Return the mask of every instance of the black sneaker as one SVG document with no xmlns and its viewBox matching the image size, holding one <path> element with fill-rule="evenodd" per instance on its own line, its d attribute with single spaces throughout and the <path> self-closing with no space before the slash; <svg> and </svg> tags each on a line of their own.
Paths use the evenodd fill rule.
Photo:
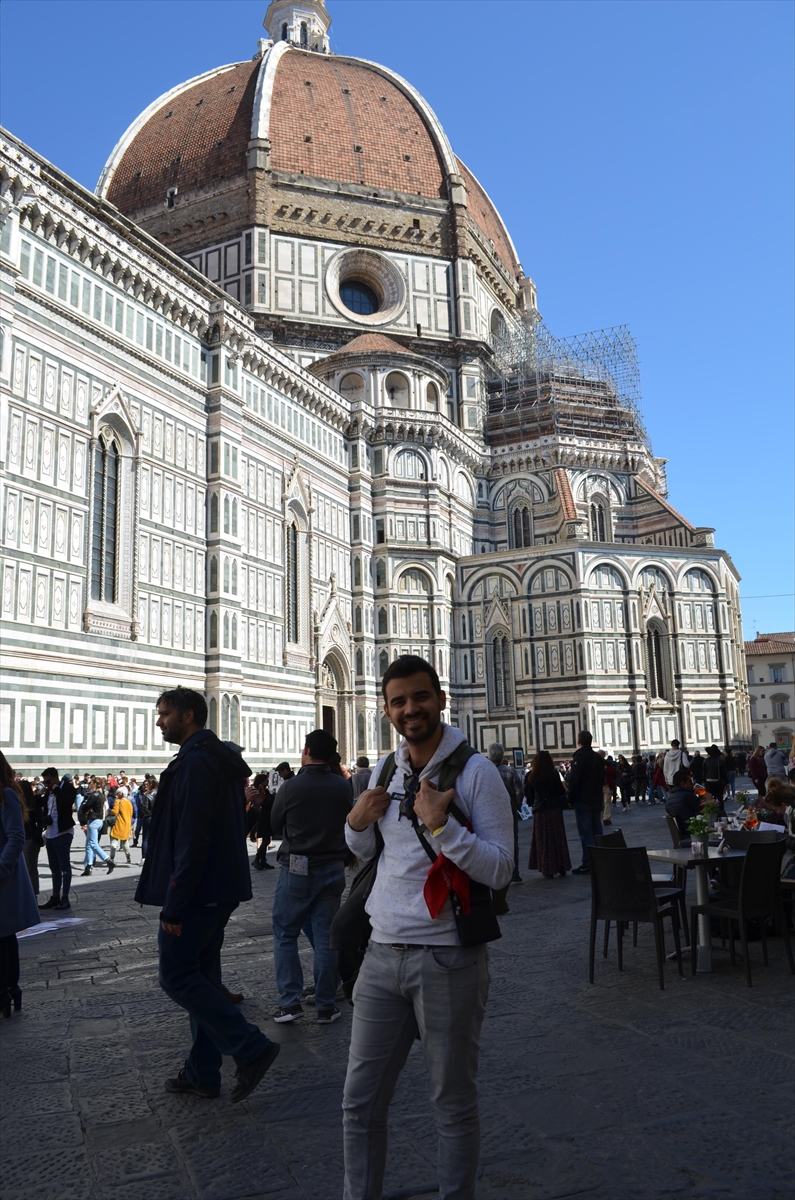
<svg viewBox="0 0 795 1200">
<path fill-rule="evenodd" d="M 315 985 L 311 985 L 302 990 L 299 998 L 310 1006 L 315 1006 Z"/>
<path fill-rule="evenodd" d="M 239 1064 L 236 1071 L 237 1083 L 230 1096 L 230 1102 L 237 1103 L 247 1098 L 260 1082 L 280 1052 L 280 1044 L 271 1042 L 260 1056 L 252 1061 Z"/>
<path fill-rule="evenodd" d="M 317 1024 L 332 1024 L 342 1016 L 341 1011 L 335 1006 L 328 1009 L 318 1009 L 317 1014 Z"/>
<path fill-rule="evenodd" d="M 580 866 L 572 869 L 572 874 L 579 875 L 585 875 L 590 874 L 590 869 L 588 866 Z"/>
<path fill-rule="evenodd" d="M 176 1077 L 167 1078 L 165 1082 L 165 1090 L 170 1093 L 196 1096 L 202 1098 L 217 1098 L 220 1094 L 220 1086 L 216 1088 L 205 1088 L 195 1085 L 188 1080 L 184 1067 Z"/>
<path fill-rule="evenodd" d="M 303 1009 L 300 1003 L 286 1008 L 278 1007 L 272 1015 L 272 1019 L 277 1023 L 289 1023 L 299 1019 L 303 1016 Z"/>
</svg>

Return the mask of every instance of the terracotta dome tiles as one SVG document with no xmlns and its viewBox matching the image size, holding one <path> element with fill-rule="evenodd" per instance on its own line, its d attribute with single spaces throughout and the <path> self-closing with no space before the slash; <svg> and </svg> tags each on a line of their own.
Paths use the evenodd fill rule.
<svg viewBox="0 0 795 1200">
<path fill-rule="evenodd" d="M 368 67 L 329 57 L 289 53 L 283 55 L 276 72 L 271 111 L 271 165 L 276 169 L 436 198 L 445 195 L 445 174 L 432 137 L 413 103 L 390 81 Z"/>
<path fill-rule="evenodd" d="M 167 188 L 175 186 L 184 191 L 202 187 L 217 180 L 243 174 L 246 169 L 246 149 L 250 136 L 251 120 L 259 61 L 237 64 L 167 100 L 134 136 L 116 168 L 108 190 L 107 199 L 124 212 L 132 213 L 164 201 Z"/>
</svg>

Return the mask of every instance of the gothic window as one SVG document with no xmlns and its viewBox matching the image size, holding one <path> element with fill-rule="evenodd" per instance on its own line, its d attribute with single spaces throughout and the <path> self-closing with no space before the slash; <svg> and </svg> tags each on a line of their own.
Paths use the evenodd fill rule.
<svg viewBox="0 0 795 1200">
<path fill-rule="evenodd" d="M 231 581 L 231 590 L 233 595 L 237 595 L 238 587 L 238 568 L 237 561 L 233 560 L 232 564 Z"/>
<path fill-rule="evenodd" d="M 360 712 L 357 715 L 357 751 L 363 751 L 366 747 L 365 718 L 364 713 Z"/>
<path fill-rule="evenodd" d="M 238 531 L 238 503 L 236 499 L 232 503 L 232 528 L 231 532 L 233 537 L 237 537 Z"/>
<path fill-rule="evenodd" d="M 378 634 L 388 634 L 387 610 L 384 606 L 378 609 Z"/>
<path fill-rule="evenodd" d="M 391 745 L 391 725 L 388 718 L 384 715 L 383 715 L 380 722 L 381 734 L 381 750 L 389 750 Z"/>
<path fill-rule="evenodd" d="M 225 557 L 223 567 L 223 589 L 225 593 L 229 593 L 230 589 L 230 561 L 228 557 Z"/>
<path fill-rule="evenodd" d="M 361 586 L 362 579 L 361 574 L 361 560 L 359 556 L 354 557 L 353 569 L 354 585 L 356 587 Z"/>
<path fill-rule="evenodd" d="M 389 664 L 389 658 L 387 650 L 381 650 L 379 657 L 379 674 L 382 678 Z"/>
<path fill-rule="evenodd" d="M 228 695 L 224 695 L 222 699 L 221 708 L 221 740 L 229 740 L 230 736 L 230 700 Z"/>
<path fill-rule="evenodd" d="M 229 614 L 225 612 L 223 619 L 223 648 L 228 649 L 229 647 L 230 634 L 229 621 Z"/>
<path fill-rule="evenodd" d="M 290 523 L 287 528 L 286 541 L 286 589 L 287 593 L 286 618 L 286 630 L 288 642 L 297 643 L 299 639 L 299 594 L 298 561 L 299 550 L 298 539 L 298 531 L 295 523 Z"/>
<path fill-rule="evenodd" d="M 410 408 L 410 395 L 408 379 L 402 374 L 398 372 L 392 372 L 386 377 L 385 387 L 388 404 L 394 407 L 405 409 Z"/>
<path fill-rule="evenodd" d="M 216 649 L 218 646 L 218 615 L 216 611 L 212 611 L 210 615 L 209 642 L 210 648 Z"/>
<path fill-rule="evenodd" d="M 499 633 L 492 639 L 492 679 L 494 704 L 497 708 L 510 706 L 510 662 L 509 657 L 510 651 L 507 637 L 503 633 Z"/>
<path fill-rule="evenodd" d="M 215 593 L 218 589 L 218 561 L 217 556 L 213 555 L 210 560 L 210 591 Z"/>
<path fill-rule="evenodd" d="M 237 615 L 233 615 L 231 622 L 231 649 L 236 650 L 237 648 L 237 642 L 238 622 Z"/>
<path fill-rule="evenodd" d="M 386 587 L 386 564 L 385 560 L 380 558 L 376 560 L 376 587 L 381 588 Z"/>
<path fill-rule="evenodd" d="M 218 730 L 218 707 L 216 698 L 212 697 L 210 701 L 209 710 L 209 726 L 212 731 L 217 734 Z"/>
<path fill-rule="evenodd" d="M 646 640 L 647 644 L 647 672 L 649 692 L 652 699 L 667 699 L 666 673 L 664 668 L 665 658 L 665 636 L 656 625 L 648 629 Z"/>
<path fill-rule="evenodd" d="M 424 480 L 426 476 L 426 469 L 425 462 L 421 455 L 413 451 L 404 451 L 396 456 L 394 469 L 396 477 L 400 478 Z"/>
<path fill-rule="evenodd" d="M 301 22 L 300 27 L 300 45 L 302 49 L 307 49 L 308 45 L 308 31 L 306 22 Z"/>
<path fill-rule="evenodd" d="M 228 496 L 224 498 L 223 508 L 224 514 L 224 533 L 229 535 L 231 526 L 230 517 L 230 501 Z"/>
<path fill-rule="evenodd" d="M 361 606 L 356 606 L 354 614 L 354 633 L 362 633 L 362 611 Z"/>
<path fill-rule="evenodd" d="M 358 649 L 356 652 L 356 672 L 358 676 L 362 676 L 364 673 L 364 658 L 362 650 Z"/>
<path fill-rule="evenodd" d="M 231 718 L 230 737 L 233 742 L 239 742 L 240 738 L 240 703 L 239 699 L 236 695 L 231 702 Z"/>
<path fill-rule="evenodd" d="M 532 546 L 533 542 L 532 518 L 530 509 L 528 505 L 519 505 L 514 508 L 512 513 L 511 524 L 512 541 L 515 548 L 520 548 Z"/>
<path fill-rule="evenodd" d="M 219 500 L 217 494 L 212 494 L 210 501 L 210 532 L 215 533 L 219 532 Z"/>
<path fill-rule="evenodd" d="M 604 542 L 612 540 L 610 537 L 610 532 L 609 519 L 604 501 L 597 499 L 591 502 L 590 507 L 590 516 L 591 540 L 597 542 Z"/>
<path fill-rule="evenodd" d="M 106 440 L 101 436 L 96 447 L 94 463 L 94 490 L 92 524 L 92 574 L 91 587 L 92 599 L 113 603 L 117 602 L 118 505 L 118 496 L 120 465 L 120 453 L 115 439 Z"/>
<path fill-rule="evenodd" d="M 286 42 L 288 35 L 288 26 L 287 22 L 283 22 L 281 29 L 281 40 Z"/>
</svg>

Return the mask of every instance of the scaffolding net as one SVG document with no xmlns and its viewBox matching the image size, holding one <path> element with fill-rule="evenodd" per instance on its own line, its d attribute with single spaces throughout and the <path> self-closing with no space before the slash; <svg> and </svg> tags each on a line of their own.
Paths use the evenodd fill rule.
<svg viewBox="0 0 795 1200">
<path fill-rule="evenodd" d="M 510 326 L 503 324 L 491 334 L 494 351 L 492 378 L 487 381 L 486 435 L 490 441 L 515 441 L 554 436 L 603 441 L 615 440 L 648 443 L 641 415 L 640 377 L 636 343 L 626 325 L 557 339 L 541 322 L 532 328 L 519 320 Z"/>
</svg>

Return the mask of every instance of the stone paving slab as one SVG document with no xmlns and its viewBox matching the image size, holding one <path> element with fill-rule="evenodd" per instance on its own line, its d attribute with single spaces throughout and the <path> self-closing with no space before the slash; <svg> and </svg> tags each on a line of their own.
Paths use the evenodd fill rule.
<svg viewBox="0 0 795 1200">
<path fill-rule="evenodd" d="M 519 831 L 524 884 L 512 887 L 501 940 L 490 951 L 491 991 L 483 1035 L 480 1076 L 483 1128 L 478 1200 L 557 1200 L 578 1196 L 607 1200 L 654 1200 L 668 1196 L 699 1200 L 793 1200 L 794 985 L 780 939 L 770 941 L 771 967 L 764 969 L 759 942 L 750 944 L 755 986 L 748 990 L 742 965 L 731 968 L 727 954 L 715 952 L 713 975 L 679 978 L 674 962 L 665 966 L 665 992 L 658 991 L 652 932 L 641 926 L 637 950 L 626 944 L 624 973 L 617 972 L 614 938 L 607 961 L 597 956 L 596 984 L 586 983 L 590 889 L 586 878 L 547 881 L 525 869 L 532 827 Z M 157 913 L 132 903 L 140 858 L 135 851 L 133 867 L 76 879 L 72 913 L 86 922 L 20 942 L 24 1010 L 0 1025 L 0 1132 L 3 1155 L 2 1200 L 337 1200 L 342 1192 L 341 1103 L 351 1019 L 348 1005 L 335 1026 L 319 1027 L 310 1008 L 302 1022 L 278 1029 L 269 1019 L 275 1000 L 270 912 L 277 872 L 253 873 L 255 897 L 230 920 L 223 956 L 225 983 L 247 995 L 242 1011 L 282 1045 L 282 1052 L 260 1088 L 241 1106 L 228 1105 L 234 1066 L 226 1066 L 221 1100 L 203 1101 L 166 1094 L 162 1080 L 180 1067 L 189 1042 L 187 1019 L 156 986 Z M 409 1057 L 392 1105 L 385 1197 L 433 1195 L 436 1151 L 423 1055 L 417 1044 Z M 642 808 L 615 817 L 631 845 L 667 846 L 668 836 L 661 808 Z M 580 859 L 572 813 L 565 814 L 573 861 Z M 311 971 L 311 951 L 305 946 L 301 961 Z M 82 845 L 74 845 L 73 863 L 82 862 Z"/>
</svg>

